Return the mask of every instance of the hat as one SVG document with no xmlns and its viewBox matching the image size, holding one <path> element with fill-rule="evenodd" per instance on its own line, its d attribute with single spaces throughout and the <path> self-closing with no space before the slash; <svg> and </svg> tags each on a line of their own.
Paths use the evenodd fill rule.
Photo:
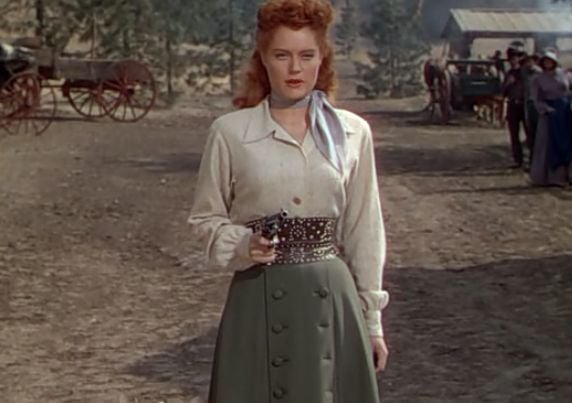
<svg viewBox="0 0 572 403">
<path fill-rule="evenodd" d="M 558 64 L 558 58 L 557 54 L 553 51 L 549 50 L 546 50 L 542 55 L 539 61 L 541 63 L 542 63 L 544 59 L 549 59 L 553 61 L 554 63 Z"/>
</svg>

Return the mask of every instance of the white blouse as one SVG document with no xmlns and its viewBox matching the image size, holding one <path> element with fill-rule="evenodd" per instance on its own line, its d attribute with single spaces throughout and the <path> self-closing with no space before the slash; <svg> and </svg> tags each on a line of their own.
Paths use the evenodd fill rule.
<svg viewBox="0 0 572 403">
<path fill-rule="evenodd" d="M 232 112 L 219 118 L 212 124 L 200 168 L 194 203 L 189 220 L 193 233 L 205 243 L 208 266 L 234 271 L 245 270 L 255 264 L 249 257 L 249 241 L 252 231 L 243 225 L 248 221 L 278 212 L 283 207 L 291 217 L 328 217 L 337 219 L 337 241 L 342 253 L 341 257 L 347 264 L 354 278 L 370 335 L 382 335 L 381 310 L 388 304 L 389 294 L 381 288 L 386 249 L 385 234 L 380 202 L 371 129 L 367 122 L 349 111 L 337 110 L 347 135 L 347 157 L 343 174 L 336 170 L 316 147 L 312 136 L 308 132 L 301 145 L 272 118 L 267 99 L 255 107 Z"/>
</svg>

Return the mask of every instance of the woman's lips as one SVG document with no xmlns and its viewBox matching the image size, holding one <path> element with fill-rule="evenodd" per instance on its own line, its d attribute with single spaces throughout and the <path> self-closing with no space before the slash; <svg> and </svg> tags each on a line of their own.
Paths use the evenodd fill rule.
<svg viewBox="0 0 572 403">
<path fill-rule="evenodd" d="M 301 86 L 304 82 L 303 80 L 287 80 L 286 82 L 287 86 L 292 87 L 297 87 Z"/>
</svg>

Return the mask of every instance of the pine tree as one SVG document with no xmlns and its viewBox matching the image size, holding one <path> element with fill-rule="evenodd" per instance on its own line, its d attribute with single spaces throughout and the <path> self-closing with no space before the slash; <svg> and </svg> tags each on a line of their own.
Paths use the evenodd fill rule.
<svg viewBox="0 0 572 403">
<path fill-rule="evenodd" d="M 356 7 L 352 5 L 350 0 L 345 0 L 345 4 L 341 8 L 341 17 L 335 31 L 336 37 L 336 44 L 342 55 L 349 59 L 351 59 L 353 51 L 356 45 L 357 39 L 359 36 L 359 29 L 357 19 Z"/>
<path fill-rule="evenodd" d="M 357 86 L 357 93 L 369 98 L 374 98 L 386 94 L 392 97 L 398 97 L 412 95 L 421 90 L 421 65 L 424 57 L 428 52 L 429 48 L 421 39 L 421 34 L 419 26 L 420 3 L 418 2 L 414 11 L 407 10 L 403 0 L 371 0 L 368 6 L 369 19 L 364 26 L 361 33 L 363 37 L 368 39 L 373 50 L 368 53 L 368 63 L 356 63 L 356 67 L 363 80 L 363 84 Z"/>
<path fill-rule="evenodd" d="M 201 42 L 203 47 L 195 51 L 193 55 L 194 67 L 188 78 L 188 83 L 200 91 L 220 91 L 226 87 L 233 93 L 236 77 L 253 46 L 253 41 L 255 29 L 256 10 L 261 0 L 211 0 L 212 7 L 208 14 L 217 16 L 217 23 L 210 26 Z"/>
<path fill-rule="evenodd" d="M 156 65 L 164 72 L 168 98 L 172 100 L 175 93 L 174 79 L 184 73 L 188 61 L 181 49 L 184 43 L 196 43 L 200 41 L 205 29 L 204 22 L 205 7 L 208 2 L 202 1 L 189 2 L 185 0 L 153 0 L 153 4 L 155 19 L 154 31 L 158 41 L 153 48 L 148 50 L 153 52 Z"/>
<path fill-rule="evenodd" d="M 63 52 L 72 39 L 88 44 L 89 50 L 79 56 L 116 59 L 134 58 L 152 66 L 159 84 L 164 81 L 169 97 L 175 93 L 175 79 L 186 74 L 188 84 L 201 91 L 226 91 L 229 85 L 232 91 L 236 75 L 252 48 L 257 6 L 263 0 L 51 0 L 0 0 L 0 29 L 23 36 L 41 35 L 43 45 L 52 48 L 58 53 Z"/>
<path fill-rule="evenodd" d="M 66 24 L 62 17 L 61 8 L 59 2 L 62 0 L 5 0 L 0 3 L 0 29 L 6 32 L 22 37 L 29 37 L 33 36 L 37 37 L 42 45 L 50 47 L 59 50 L 63 49 L 71 37 L 73 24 Z"/>
</svg>

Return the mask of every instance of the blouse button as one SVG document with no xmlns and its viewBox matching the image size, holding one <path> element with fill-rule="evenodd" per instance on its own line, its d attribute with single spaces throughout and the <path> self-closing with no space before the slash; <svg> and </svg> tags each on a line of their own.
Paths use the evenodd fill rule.
<svg viewBox="0 0 572 403">
<path fill-rule="evenodd" d="M 299 197 L 294 197 L 292 200 L 294 204 L 299 205 L 303 202 L 302 201 Z"/>
</svg>

